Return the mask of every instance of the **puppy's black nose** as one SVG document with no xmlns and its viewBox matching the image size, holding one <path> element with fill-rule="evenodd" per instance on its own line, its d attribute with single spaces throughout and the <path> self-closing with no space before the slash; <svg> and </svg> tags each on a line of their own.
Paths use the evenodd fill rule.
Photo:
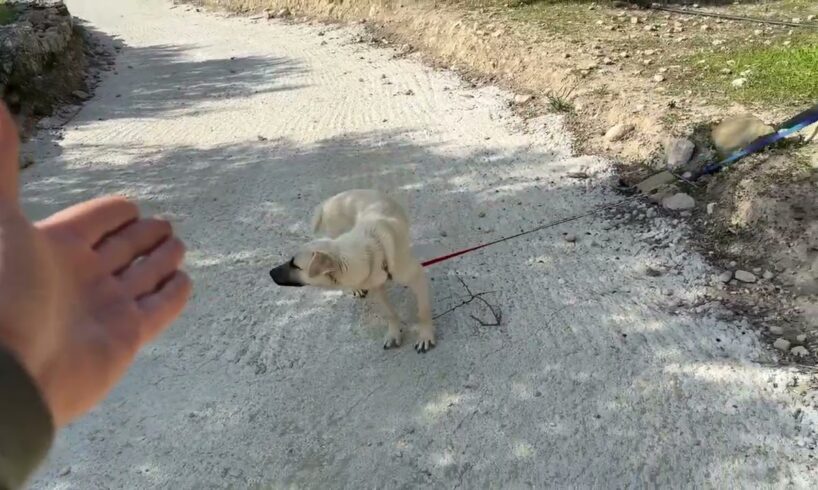
<svg viewBox="0 0 818 490">
<path fill-rule="evenodd" d="M 269 272 L 270 277 L 275 281 L 274 269 L 271 269 Z"/>
</svg>

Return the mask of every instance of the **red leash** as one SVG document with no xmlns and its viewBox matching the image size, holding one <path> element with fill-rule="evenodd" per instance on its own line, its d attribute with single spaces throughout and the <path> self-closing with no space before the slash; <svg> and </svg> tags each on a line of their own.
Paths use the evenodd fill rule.
<svg viewBox="0 0 818 490">
<path fill-rule="evenodd" d="M 634 195 L 616 203 L 598 206 L 583 214 L 577 215 L 541 225 L 529 230 L 523 231 L 514 235 L 503 237 L 493 241 L 465 249 L 427 260 L 421 263 L 424 268 L 462 255 L 506 241 L 539 231 L 548 228 L 593 215 L 600 211 L 620 206 L 640 196 L 638 193 Z"/>
</svg>

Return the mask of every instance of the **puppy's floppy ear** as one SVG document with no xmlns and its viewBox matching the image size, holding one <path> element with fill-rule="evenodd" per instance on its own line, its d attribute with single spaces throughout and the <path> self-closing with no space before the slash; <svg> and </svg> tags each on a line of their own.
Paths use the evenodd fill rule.
<svg viewBox="0 0 818 490">
<path fill-rule="evenodd" d="M 338 264 L 335 258 L 327 253 L 319 251 L 314 251 L 308 268 L 308 273 L 309 277 L 313 277 L 337 271 L 339 269 Z"/>
</svg>

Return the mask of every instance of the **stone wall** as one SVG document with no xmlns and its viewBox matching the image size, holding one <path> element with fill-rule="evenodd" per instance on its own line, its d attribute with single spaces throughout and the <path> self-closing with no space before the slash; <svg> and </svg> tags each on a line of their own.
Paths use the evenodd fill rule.
<svg viewBox="0 0 818 490">
<path fill-rule="evenodd" d="M 75 93 L 85 88 L 85 74 L 87 66 L 82 32 L 75 24 L 67 8 L 61 0 L 31 0 L 6 3 L 19 11 L 12 23 L 0 27 L 0 93 L 17 119 L 24 138 L 29 136 L 37 119 L 51 113 L 54 107 L 76 97 Z"/>
</svg>

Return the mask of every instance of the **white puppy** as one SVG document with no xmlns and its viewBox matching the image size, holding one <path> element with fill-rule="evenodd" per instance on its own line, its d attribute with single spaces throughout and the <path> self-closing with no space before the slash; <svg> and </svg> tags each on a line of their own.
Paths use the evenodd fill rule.
<svg viewBox="0 0 818 490">
<path fill-rule="evenodd" d="M 401 342 L 401 321 L 387 298 L 385 284 L 389 278 L 411 289 L 416 297 L 418 311 L 417 340 L 414 348 L 419 352 L 426 352 L 435 345 L 435 329 L 432 322 L 428 283 L 423 268 L 411 253 L 409 223 L 406 213 L 397 202 L 380 192 L 372 190 L 350 190 L 329 198 L 315 210 L 312 224 L 315 233 L 322 237 L 303 245 L 290 260 L 272 269 L 270 274 L 275 283 L 282 286 L 311 286 L 350 290 L 360 295 L 371 294 L 381 306 L 387 319 L 388 327 L 383 348 L 398 347 Z"/>
</svg>

